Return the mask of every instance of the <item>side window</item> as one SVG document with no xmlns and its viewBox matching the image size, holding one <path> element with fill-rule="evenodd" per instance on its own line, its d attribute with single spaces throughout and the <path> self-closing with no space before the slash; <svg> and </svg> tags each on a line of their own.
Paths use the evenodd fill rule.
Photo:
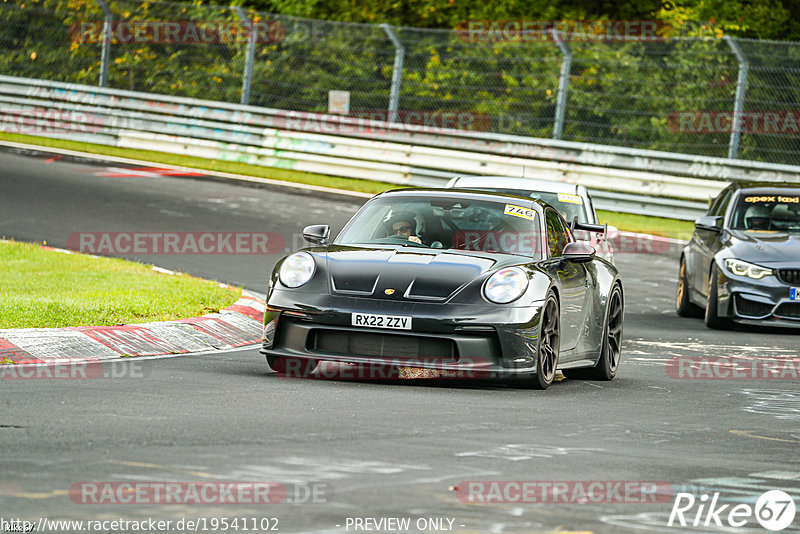
<svg viewBox="0 0 800 534">
<path fill-rule="evenodd" d="M 712 216 L 724 216 L 728 205 L 732 196 L 733 188 L 729 187 L 720 194 L 720 195 L 713 203 L 708 211 L 707 215 Z"/>
<path fill-rule="evenodd" d="M 726 195 L 720 204 L 719 209 L 716 215 L 724 217 L 726 214 L 729 205 L 734 196 L 732 188 Z M 723 220 L 723 224 L 727 221 Z"/>
<path fill-rule="evenodd" d="M 571 235 L 569 229 L 565 227 L 559 215 L 553 209 L 546 209 L 546 215 L 547 239 L 550 257 L 560 257 L 565 246 L 574 240 Z"/>
</svg>

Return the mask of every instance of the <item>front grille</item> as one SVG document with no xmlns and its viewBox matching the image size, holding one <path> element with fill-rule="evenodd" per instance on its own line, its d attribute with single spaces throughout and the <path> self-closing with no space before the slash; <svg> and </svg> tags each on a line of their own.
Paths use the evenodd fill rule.
<svg viewBox="0 0 800 534">
<path fill-rule="evenodd" d="M 308 337 L 308 350 L 315 352 L 368 357 L 380 357 L 390 359 L 434 359 L 442 361 L 457 361 L 457 347 L 453 340 L 447 339 L 399 334 L 383 334 L 367 332 L 358 332 L 342 330 L 314 329 Z"/>
<path fill-rule="evenodd" d="M 762 317 L 770 314 L 773 307 L 772 305 L 754 301 L 747 299 L 742 296 L 737 294 L 735 297 L 735 302 L 736 310 L 739 315 L 753 317 Z"/>
<path fill-rule="evenodd" d="M 775 313 L 775 315 L 783 317 L 794 318 L 800 319 L 800 303 L 782 303 L 778 308 Z"/>
<path fill-rule="evenodd" d="M 777 274 L 778 278 L 783 282 L 789 284 L 800 284 L 800 269 L 778 269 Z"/>
</svg>

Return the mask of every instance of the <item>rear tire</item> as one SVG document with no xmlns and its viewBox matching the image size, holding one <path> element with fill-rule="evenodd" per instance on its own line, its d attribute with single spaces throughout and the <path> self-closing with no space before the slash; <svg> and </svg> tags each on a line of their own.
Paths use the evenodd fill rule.
<svg viewBox="0 0 800 534">
<path fill-rule="evenodd" d="M 275 374 L 292 378 L 306 378 L 310 376 L 316 368 L 318 364 L 317 360 L 285 357 L 269 356 L 269 354 L 266 358 L 269 365 Z"/>
<path fill-rule="evenodd" d="M 680 261 L 680 266 L 676 300 L 677 315 L 684 317 L 696 318 L 703 317 L 703 309 L 692 303 L 689 298 L 690 292 L 690 287 L 688 281 L 688 276 L 686 270 L 686 263 L 683 255 Z"/>
<path fill-rule="evenodd" d="M 537 347 L 537 369 L 534 375 L 528 377 L 528 386 L 537 389 L 546 390 L 552 383 L 554 379 L 558 362 L 560 347 L 560 313 L 558 301 L 552 289 L 548 295 L 542 310 L 540 335 Z"/>
<path fill-rule="evenodd" d="M 605 318 L 600 358 L 594 367 L 568 370 L 563 370 L 565 377 L 575 379 L 611 381 L 615 376 L 621 359 L 621 346 L 624 312 L 624 305 L 620 286 L 616 283 L 609 296 Z"/>
<path fill-rule="evenodd" d="M 706 326 L 710 328 L 723 330 L 731 328 L 732 323 L 729 319 L 718 316 L 718 282 L 719 272 L 715 263 L 712 267 L 709 279 L 709 283 L 708 298 L 706 306 L 704 319 Z"/>
</svg>

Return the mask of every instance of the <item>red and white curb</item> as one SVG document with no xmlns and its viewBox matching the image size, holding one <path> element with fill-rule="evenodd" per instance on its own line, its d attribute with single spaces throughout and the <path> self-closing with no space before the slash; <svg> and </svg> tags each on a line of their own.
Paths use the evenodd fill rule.
<svg viewBox="0 0 800 534">
<path fill-rule="evenodd" d="M 217 313 L 181 320 L 112 326 L 91 326 L 56 328 L 0 329 L 0 365 L 58 363 L 64 363 L 84 361 L 110 360 L 119 358 L 190 354 L 235 349 L 260 342 L 263 334 L 264 296 L 244 290 L 242 297 L 233 304 Z M 40 248 L 66 254 L 78 254 L 74 251 L 42 245 Z M 170 275 L 179 273 L 152 265 L 153 270 Z M 4 244 L 10 241 L 0 240 Z"/>
<path fill-rule="evenodd" d="M 203 172 L 198 172 L 186 170 L 162 167 L 127 168 L 109 167 L 106 170 L 93 173 L 98 176 L 111 177 L 141 177 L 145 178 L 166 177 L 177 176 L 182 177 L 203 176 Z"/>
<path fill-rule="evenodd" d="M 189 354 L 228 350 L 260 342 L 263 330 L 264 302 L 249 296 L 244 296 L 231 306 L 217 313 L 182 320 L 113 326 L 99 326 L 41 329 L 12 329 L 0 330 L 0 364 L 35 364 L 52 362 L 109 360 L 126 357 L 133 357 Z"/>
</svg>

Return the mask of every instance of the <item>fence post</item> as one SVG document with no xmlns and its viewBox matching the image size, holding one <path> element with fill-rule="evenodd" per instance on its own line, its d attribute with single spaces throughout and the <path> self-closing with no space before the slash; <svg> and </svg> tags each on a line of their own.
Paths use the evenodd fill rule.
<svg viewBox="0 0 800 534">
<path fill-rule="evenodd" d="M 96 0 L 103 12 L 104 16 L 100 71 L 99 86 L 104 87 L 107 85 L 109 64 L 110 60 L 110 52 L 112 41 L 112 28 L 113 14 L 105 0 Z"/>
<path fill-rule="evenodd" d="M 563 57 L 561 65 L 560 74 L 559 85 L 557 97 L 554 124 L 553 139 L 561 139 L 563 132 L 567 99 L 572 58 L 572 54 L 569 45 L 562 40 L 559 32 L 553 27 L 552 34 L 554 39 Z"/>
<path fill-rule="evenodd" d="M 247 48 L 242 84 L 240 104 L 245 105 L 249 104 L 255 53 L 256 47 L 257 33 L 254 25 L 241 6 L 232 6 L 241 22 L 249 24 L 250 29 Z"/>
<path fill-rule="evenodd" d="M 741 135 L 741 129 L 742 117 L 745 99 L 745 94 L 749 67 L 749 63 L 744 53 L 734 38 L 726 35 L 724 38 L 737 59 L 739 69 L 738 74 L 733 115 L 731 137 L 730 136 L 728 158 L 733 159 L 738 159 L 739 146 Z"/>
<path fill-rule="evenodd" d="M 395 53 L 391 86 L 388 114 L 388 122 L 397 122 L 397 115 L 402 78 L 405 49 L 395 33 L 391 25 L 382 22 L 381 27 L 389 38 L 395 48 Z"/>
</svg>

